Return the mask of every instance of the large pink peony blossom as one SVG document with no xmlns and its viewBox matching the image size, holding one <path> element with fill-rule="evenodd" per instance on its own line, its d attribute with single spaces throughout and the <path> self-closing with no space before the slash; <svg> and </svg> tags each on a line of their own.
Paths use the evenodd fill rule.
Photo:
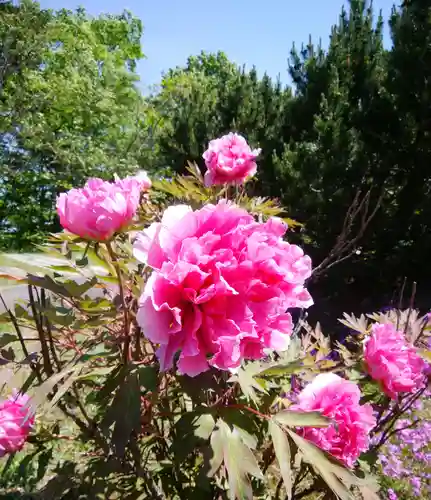
<svg viewBox="0 0 431 500">
<path fill-rule="evenodd" d="M 372 326 L 372 332 L 369 338 L 366 339 L 364 351 L 364 357 L 368 371 L 373 379 L 380 382 L 385 393 L 393 399 L 396 399 L 398 393 L 409 392 L 413 392 L 425 385 L 425 375 L 426 363 L 418 354 L 413 346 L 408 343 L 403 333 L 396 330 L 396 327 L 391 323 L 379 324 L 377 323 Z"/>
<path fill-rule="evenodd" d="M 208 205 L 196 211 L 185 205 L 168 207 L 160 223 L 153 224 L 138 236 L 134 246 L 135 258 L 150 265 L 154 270 L 140 299 L 137 319 L 147 337 L 160 345 L 158 356 L 162 370 L 172 368 L 174 353 L 181 351 L 178 366 L 180 372 L 193 376 L 209 369 L 209 365 L 225 370 L 238 368 L 244 358 L 257 359 L 262 357 L 264 348 L 282 350 L 287 348 L 292 328 L 292 318 L 286 309 L 294 307 L 309 307 L 313 302 L 303 282 L 311 275 L 311 261 L 298 246 L 282 241 L 287 227 L 281 220 L 274 218 L 265 223 L 257 223 L 249 213 L 233 204 L 221 200 L 217 205 Z"/>
<path fill-rule="evenodd" d="M 8 399 L 0 402 L 0 458 L 8 453 L 12 453 L 20 450 L 23 446 L 34 423 L 34 416 L 31 409 L 28 405 L 29 399 L 27 395 L 16 393 Z"/>
<path fill-rule="evenodd" d="M 244 182 L 247 177 L 252 176 L 256 173 L 257 166 L 255 161 L 261 150 L 259 149 L 252 150 L 245 139 L 239 134 L 231 133 L 218 139 L 210 141 L 208 149 L 204 152 L 203 156 L 207 169 L 205 176 L 205 182 L 206 186 L 224 184 L 240 184 Z"/>
<path fill-rule="evenodd" d="M 333 419 L 334 424 L 323 428 L 316 428 L 308 427 L 301 430 L 303 437 L 312 442 L 320 448 L 326 451 L 351 468 L 361 453 L 367 450 L 369 446 L 369 433 L 375 424 L 372 406 L 368 404 L 360 405 L 361 392 L 356 384 L 331 373 L 324 373 L 314 378 L 312 382 L 305 387 L 298 396 L 297 403 L 292 409 L 307 411 L 320 411 L 323 415 Z"/>
<path fill-rule="evenodd" d="M 109 240 L 115 232 L 119 230 L 130 222 L 134 216 L 139 205 L 141 188 L 138 180 L 131 179 L 110 183 L 97 178 L 88 180 L 83 188 L 72 189 L 66 193 L 61 193 L 57 199 L 57 211 L 59 215 L 61 225 L 69 231 L 83 238 L 98 240 Z"/>
</svg>

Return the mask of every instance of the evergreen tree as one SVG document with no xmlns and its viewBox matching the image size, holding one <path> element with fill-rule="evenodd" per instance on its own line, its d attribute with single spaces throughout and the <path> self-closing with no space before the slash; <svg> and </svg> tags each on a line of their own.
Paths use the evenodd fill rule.
<svg viewBox="0 0 431 500">
<path fill-rule="evenodd" d="M 268 192 L 275 182 L 273 162 L 273 152 L 281 152 L 283 148 L 283 138 L 281 134 L 291 97 L 290 90 L 282 87 L 280 81 L 274 82 L 265 74 L 260 80 L 254 68 L 249 71 L 234 66 L 223 53 L 211 54 L 202 53 L 198 56 L 189 58 L 186 68 L 177 68 L 168 72 L 162 82 L 161 92 L 153 98 L 156 107 L 164 119 L 159 138 L 162 165 L 168 165 L 178 172 L 183 170 L 187 159 L 191 159 L 202 165 L 202 155 L 210 140 L 231 131 L 237 131 L 245 135 L 252 145 L 263 149 L 263 158 L 260 164 L 260 179 Z"/>
</svg>

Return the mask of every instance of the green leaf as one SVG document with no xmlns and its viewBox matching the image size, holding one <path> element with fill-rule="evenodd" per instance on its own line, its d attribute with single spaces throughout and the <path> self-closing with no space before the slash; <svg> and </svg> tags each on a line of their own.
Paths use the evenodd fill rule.
<svg viewBox="0 0 431 500">
<path fill-rule="evenodd" d="M 139 384 L 147 390 L 152 392 L 157 389 L 158 379 L 158 369 L 154 366 L 140 366 L 138 369 Z"/>
<path fill-rule="evenodd" d="M 141 405 L 139 381 L 137 371 L 133 369 L 127 372 L 123 382 L 122 380 L 119 386 L 110 406 L 106 412 L 101 425 L 106 431 L 113 425 L 112 436 L 111 436 L 113 447 L 118 457 L 124 456 L 127 445 L 134 434 L 140 430 L 141 424 Z"/>
<path fill-rule="evenodd" d="M 90 350 L 86 353 L 82 355 L 79 359 L 80 362 L 86 362 L 94 358 L 104 358 L 113 355 L 113 351 L 111 350 L 107 350 L 104 345 L 103 343 L 97 345 Z"/>
<path fill-rule="evenodd" d="M 13 334 L 9 333 L 4 333 L 0 335 L 0 348 L 2 348 L 11 343 L 16 341 L 17 340 L 17 336 Z"/>
<path fill-rule="evenodd" d="M 304 369 L 302 362 L 298 360 L 299 361 L 293 361 L 286 364 L 275 364 L 269 367 L 264 369 L 263 371 L 259 372 L 259 377 L 276 377 L 280 376 L 281 377 L 292 374 L 296 373 Z"/>
<path fill-rule="evenodd" d="M 84 374 L 82 374 L 76 377 L 76 380 L 91 380 L 108 375 L 117 367 L 114 366 L 110 366 L 106 367 L 98 367 L 93 369 L 89 372 Z"/>
<path fill-rule="evenodd" d="M 259 372 L 259 365 L 254 363 L 249 363 L 239 369 L 238 373 L 232 376 L 229 380 L 229 382 L 238 382 L 244 395 L 248 400 L 252 400 L 256 404 L 258 404 L 258 399 L 256 394 L 256 390 L 263 393 L 267 393 L 266 389 L 257 381 L 255 380 L 254 375 Z"/>
<path fill-rule="evenodd" d="M 282 476 L 288 500 L 291 500 L 292 496 L 292 481 L 291 458 L 291 452 L 288 438 L 285 432 L 280 428 L 278 424 L 271 420 L 268 424 L 269 426 L 269 430 L 273 442 L 275 454 L 279 465 L 281 476 Z"/>
<path fill-rule="evenodd" d="M 218 435 L 221 442 L 224 463 L 227 471 L 231 500 L 253 500 L 253 494 L 251 484 L 248 476 L 251 475 L 259 479 L 264 480 L 263 475 L 259 468 L 257 461 L 249 447 L 243 441 L 240 434 L 236 428 L 232 430 L 223 420 L 219 419 L 217 423 L 220 433 Z"/>
<path fill-rule="evenodd" d="M 198 447 L 207 442 L 215 427 L 215 421 L 212 415 L 208 413 L 204 414 L 198 414 L 191 412 L 182 415 L 175 425 L 175 433 L 176 435 L 172 445 L 172 450 L 176 460 L 183 461 L 187 456 L 191 452 Z"/>
<path fill-rule="evenodd" d="M 331 489 L 337 497 L 343 500 L 354 500 L 354 496 L 345 485 L 340 481 L 335 473 L 339 469 L 326 456 L 323 451 L 310 442 L 301 437 L 297 434 L 289 429 L 287 429 L 287 432 L 298 447 L 302 452 L 305 460 L 313 466 L 313 467 Z M 345 469 L 347 475 L 355 476 Z"/>
<path fill-rule="evenodd" d="M 36 407 L 44 404 L 47 400 L 48 396 L 52 391 L 55 386 L 65 378 L 65 376 L 74 372 L 80 368 L 79 364 L 71 366 L 69 365 L 60 372 L 53 375 L 46 380 L 38 387 L 34 391 L 30 401 L 28 405 L 35 409 Z"/>
<path fill-rule="evenodd" d="M 299 411 L 283 410 L 273 416 L 273 419 L 280 424 L 285 425 L 292 427 L 328 427 L 331 423 L 331 419 L 327 418 L 317 411 L 303 412 Z"/>
<path fill-rule="evenodd" d="M 48 405 L 46 406 L 45 411 L 47 413 L 55 407 L 55 406 L 60 400 L 71 388 L 76 379 L 75 374 L 74 372 L 72 375 L 71 375 L 64 381 L 60 384 L 58 389 L 54 396 Z M 79 370 L 75 373 L 79 374 Z"/>
<path fill-rule="evenodd" d="M 212 477 L 217 471 L 223 463 L 223 438 L 221 429 L 219 427 L 211 433 L 210 444 L 213 455 L 210 459 L 210 469 L 207 474 L 208 477 Z"/>
</svg>

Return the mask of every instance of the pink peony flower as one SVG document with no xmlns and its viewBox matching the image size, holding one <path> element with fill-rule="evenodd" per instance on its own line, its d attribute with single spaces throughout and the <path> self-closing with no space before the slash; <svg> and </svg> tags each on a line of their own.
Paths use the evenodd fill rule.
<svg viewBox="0 0 431 500">
<path fill-rule="evenodd" d="M 320 411 L 323 415 L 333 419 L 334 423 L 326 428 L 303 428 L 301 432 L 304 437 L 351 468 L 360 454 L 369 448 L 369 433 L 375 424 L 375 420 L 371 404 L 360 405 L 361 394 L 357 385 L 332 373 L 319 374 L 301 392 L 298 397 L 298 402 L 292 409 L 307 411 Z"/>
<path fill-rule="evenodd" d="M 367 367 L 369 373 L 373 379 L 379 381 L 382 386 L 384 392 L 392 399 L 396 399 L 398 393 L 409 392 L 413 392 L 425 385 L 425 374 L 426 364 L 424 360 L 418 355 L 414 346 L 408 343 L 402 332 L 396 330 L 395 326 L 391 323 L 381 324 L 376 323 L 372 327 L 372 332 L 370 337 L 366 339 L 364 351 L 364 357 Z"/>
<path fill-rule="evenodd" d="M 34 423 L 34 416 L 31 409 L 28 405 L 29 396 L 16 393 L 5 401 L 0 402 L 0 458 L 8 453 L 12 453 L 20 450 L 23 446 Z"/>
<path fill-rule="evenodd" d="M 261 149 L 252 150 L 245 139 L 240 135 L 231 133 L 218 139 L 210 141 L 208 149 L 204 152 L 203 157 L 208 170 L 205 174 L 205 182 L 206 186 L 217 185 L 228 183 L 240 184 L 244 182 L 247 177 L 252 176 L 256 173 L 257 166 L 255 160 L 260 153 Z"/>
<path fill-rule="evenodd" d="M 192 376 L 208 370 L 210 365 L 225 370 L 238 368 L 244 358 L 257 359 L 263 357 L 265 348 L 280 350 L 287 349 L 292 329 L 292 318 L 286 309 L 294 307 L 309 307 L 313 302 L 303 283 L 311 274 L 311 261 L 298 246 L 282 241 L 287 226 L 280 220 L 273 218 L 264 223 L 257 223 L 249 213 L 233 204 L 221 200 L 217 205 L 208 205 L 196 211 L 185 205 L 168 207 L 160 223 L 153 224 L 139 235 L 134 246 L 134 254 L 137 259 L 151 266 L 154 270 L 140 299 L 137 319 L 147 337 L 161 346 L 157 352 L 162 371 L 172 367 L 175 353 L 181 351 L 178 366 L 180 372 Z"/>
<path fill-rule="evenodd" d="M 139 187 L 140 191 L 147 191 L 152 187 L 152 183 L 146 171 L 142 170 L 136 173 L 136 174 L 132 176 L 128 176 L 123 179 L 116 177 L 114 182 L 119 186 L 125 189 L 133 190 L 136 183 Z"/>
<path fill-rule="evenodd" d="M 115 232 L 119 230 L 130 222 L 134 216 L 139 205 L 140 197 L 140 181 L 130 179 L 119 182 L 110 183 L 97 178 L 88 180 L 84 187 L 79 189 L 74 188 L 66 193 L 61 193 L 57 199 L 57 211 L 59 215 L 61 225 L 69 231 L 83 238 L 98 240 L 109 240 Z"/>
</svg>

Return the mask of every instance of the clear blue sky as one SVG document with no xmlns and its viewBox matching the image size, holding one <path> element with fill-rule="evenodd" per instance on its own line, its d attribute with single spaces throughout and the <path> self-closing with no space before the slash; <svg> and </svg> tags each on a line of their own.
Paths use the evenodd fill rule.
<svg viewBox="0 0 431 500">
<path fill-rule="evenodd" d="M 125 9 L 129 9 L 142 20 L 144 27 L 142 44 L 146 59 L 139 64 L 139 72 L 143 88 L 159 82 L 161 72 L 177 65 L 183 65 L 189 55 L 196 54 L 202 50 L 209 51 L 223 50 L 235 63 L 248 66 L 256 65 L 260 74 L 266 71 L 270 76 L 276 77 L 279 73 L 283 82 L 288 82 L 288 77 L 286 72 L 288 55 L 293 42 L 300 46 L 302 42 L 307 42 L 310 33 L 316 42 L 321 38 L 324 46 L 327 44 L 331 26 L 336 23 L 344 0 L 124 0 L 39 0 L 42 7 L 55 9 L 64 8 L 73 9 L 82 4 L 91 15 L 103 13 L 118 13 Z M 394 0 L 374 0 L 375 13 L 382 9 L 385 20 L 388 19 Z"/>
</svg>

